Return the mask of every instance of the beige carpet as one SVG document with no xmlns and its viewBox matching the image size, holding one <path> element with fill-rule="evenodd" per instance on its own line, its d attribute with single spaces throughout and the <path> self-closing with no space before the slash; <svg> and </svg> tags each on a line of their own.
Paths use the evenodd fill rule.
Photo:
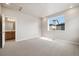
<svg viewBox="0 0 79 59">
<path fill-rule="evenodd" d="M 59 40 L 51 40 L 53 41 L 49 40 L 51 41 L 40 39 L 36 38 L 34 39 L 26 40 L 18 42 L 10 41 L 6 42 L 5 48 L 3 49 L 0 48 L 0 56 L 75 56 L 79 55 L 79 46 L 73 45 L 66 42 L 63 42 Z"/>
</svg>

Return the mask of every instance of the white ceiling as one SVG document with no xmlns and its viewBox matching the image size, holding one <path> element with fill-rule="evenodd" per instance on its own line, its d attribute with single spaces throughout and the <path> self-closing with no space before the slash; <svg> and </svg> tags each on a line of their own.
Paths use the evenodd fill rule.
<svg viewBox="0 0 79 59">
<path fill-rule="evenodd" d="M 21 8 L 23 10 L 21 10 L 23 13 L 32 15 L 36 17 L 42 17 L 46 16 L 57 13 L 58 12 L 60 12 L 64 10 L 69 9 L 70 6 L 75 7 L 75 6 L 79 6 L 79 4 L 77 3 L 16 3 L 12 4 L 8 4 L 8 5 L 6 4 L 2 4 L 3 6 L 9 8 L 13 9 L 18 10 Z"/>
</svg>

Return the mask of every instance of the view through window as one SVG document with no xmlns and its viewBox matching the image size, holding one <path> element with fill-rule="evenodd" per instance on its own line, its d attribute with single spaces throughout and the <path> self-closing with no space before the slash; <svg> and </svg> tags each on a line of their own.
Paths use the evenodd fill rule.
<svg viewBox="0 0 79 59">
<path fill-rule="evenodd" d="M 64 16 L 59 16 L 55 17 L 49 17 L 48 20 L 48 29 L 51 30 L 65 30 L 65 25 Z"/>
</svg>

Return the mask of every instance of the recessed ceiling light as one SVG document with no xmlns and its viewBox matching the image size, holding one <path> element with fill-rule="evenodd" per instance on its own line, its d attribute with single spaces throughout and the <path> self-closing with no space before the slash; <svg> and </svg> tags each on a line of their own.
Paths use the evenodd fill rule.
<svg viewBox="0 0 79 59">
<path fill-rule="evenodd" d="M 13 21 L 14 23 L 15 19 L 13 18 L 7 18 L 8 21 Z"/>
<path fill-rule="evenodd" d="M 69 7 L 72 8 L 72 6 Z"/>
</svg>

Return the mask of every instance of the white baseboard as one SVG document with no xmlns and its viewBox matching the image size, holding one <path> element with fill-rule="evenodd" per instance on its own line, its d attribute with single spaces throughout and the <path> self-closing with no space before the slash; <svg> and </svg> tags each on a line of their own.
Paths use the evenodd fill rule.
<svg viewBox="0 0 79 59">
<path fill-rule="evenodd" d="M 18 40 L 15 41 L 17 42 L 27 40 L 33 39 L 36 38 L 40 38 L 38 37 L 34 37 L 30 38 L 25 38 Z"/>
<path fill-rule="evenodd" d="M 30 40 L 26 38 L 24 39 L 16 40 L 16 42 L 27 40 Z"/>
<path fill-rule="evenodd" d="M 75 45 L 79 45 L 79 43 L 77 42 L 66 40 L 61 39 L 57 39 L 58 40 L 62 42 L 63 43 L 65 43 Z M 55 40 L 56 40 L 56 39 L 55 39 Z"/>
<path fill-rule="evenodd" d="M 69 40 L 56 39 L 52 41 L 58 40 L 64 43 L 65 42 L 65 43 L 68 43 L 68 44 L 79 45 L 79 43 L 76 42 L 70 41 Z M 20 40 L 16 40 L 16 42 L 19 42 L 19 41 L 30 40 L 30 39 L 39 38 L 40 39 L 41 37 L 32 37 L 32 38 L 28 38 L 28 39 L 27 38 L 21 39 Z M 46 37 L 47 38 L 47 37 Z M 64 42 L 63 41 L 64 41 Z"/>
<path fill-rule="evenodd" d="M 42 39 L 47 40 L 53 42 L 51 41 L 56 42 L 60 42 L 70 44 L 75 45 L 79 45 L 79 43 L 77 42 L 67 40 L 61 39 L 57 39 L 55 38 L 54 40 L 47 37 L 40 37 L 40 39 Z"/>
<path fill-rule="evenodd" d="M 79 43 L 77 42 L 67 40 L 63 40 L 66 41 L 71 44 L 75 45 L 79 45 Z"/>
</svg>

